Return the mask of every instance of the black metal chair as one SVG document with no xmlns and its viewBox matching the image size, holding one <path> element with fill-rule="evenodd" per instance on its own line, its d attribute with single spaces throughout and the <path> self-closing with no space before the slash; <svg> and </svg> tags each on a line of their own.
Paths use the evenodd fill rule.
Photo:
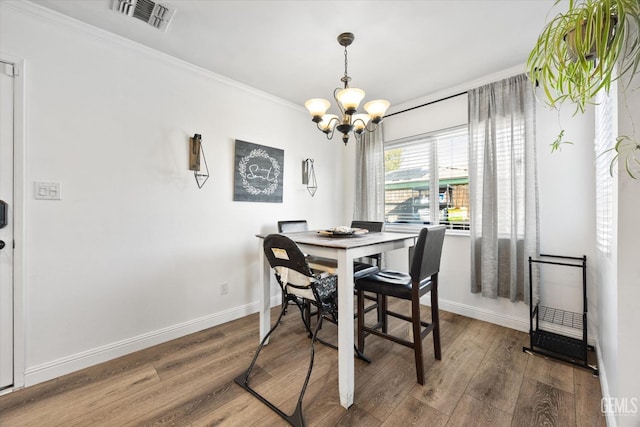
<svg viewBox="0 0 640 427">
<path fill-rule="evenodd" d="M 337 272 L 337 260 L 311 255 L 305 255 L 308 264 L 313 269 L 324 271 L 334 274 Z M 279 233 L 291 233 L 309 231 L 308 222 L 305 220 L 282 220 L 277 222 L 278 230 Z M 374 265 L 364 262 L 355 261 L 353 269 L 354 273 L 354 280 L 358 278 L 378 271 L 380 266 L 379 257 L 373 256 L 372 258 L 379 261 Z M 381 231 L 383 226 L 383 222 L 353 221 L 351 228 L 364 228 L 370 231 Z M 306 315 L 309 322 L 313 313 L 309 305 L 305 304 Z M 367 311 L 373 310 L 377 307 L 373 304 L 367 307 Z M 284 304 L 284 297 L 281 303 Z"/>
<path fill-rule="evenodd" d="M 309 381 L 313 366 L 316 341 L 337 348 L 333 345 L 318 339 L 317 335 L 325 318 L 337 324 L 337 276 L 326 272 L 312 270 L 300 249 L 291 239 L 283 235 L 271 234 L 264 239 L 264 252 L 282 290 L 284 298 L 284 303 L 279 316 L 271 329 L 262 340 L 247 371 L 235 378 L 235 382 L 253 395 L 288 422 L 295 426 L 305 426 L 305 421 L 302 412 L 302 401 Z M 307 331 L 311 336 L 311 352 L 308 370 L 300 392 L 294 412 L 290 415 L 285 413 L 250 386 L 250 376 L 260 353 L 269 338 L 280 324 L 289 303 L 295 303 L 300 310 L 302 320 Z M 319 314 L 319 318 L 312 332 L 309 322 L 305 315 L 305 308 L 301 301 L 307 301 L 315 306 Z"/>
<path fill-rule="evenodd" d="M 440 361 L 441 357 L 440 337 L 438 311 L 438 277 L 443 244 L 446 226 L 433 226 L 421 230 L 413 252 L 409 274 L 390 270 L 383 270 L 359 279 L 355 283 L 357 297 L 358 317 L 357 321 L 358 339 L 358 351 L 364 353 L 365 336 L 372 334 L 398 343 L 414 350 L 417 379 L 418 384 L 424 385 L 424 370 L 422 341 L 429 333 L 433 332 L 435 358 Z M 364 292 L 374 293 L 382 296 L 381 305 L 382 320 L 378 324 L 371 326 L 365 325 L 364 299 Z M 388 315 L 412 323 L 412 342 L 388 333 Z M 411 312 L 410 316 L 388 310 L 388 296 L 411 301 Z M 420 297 L 427 293 L 431 291 L 431 324 L 420 320 Z"/>
<path fill-rule="evenodd" d="M 337 266 L 337 261 L 332 259 L 310 255 L 306 255 L 306 258 L 311 268 L 326 271 L 331 273 L 335 273 Z M 289 233 L 309 231 L 307 220 L 284 220 L 277 222 L 278 230 L 279 233 Z"/>
<path fill-rule="evenodd" d="M 335 273 L 337 269 L 337 261 L 333 259 L 310 255 L 305 256 L 311 268 L 326 271 L 331 273 Z M 278 233 L 291 233 L 296 232 L 309 231 L 307 220 L 285 220 L 283 221 L 278 221 Z M 354 262 L 354 279 L 375 272 L 380 265 L 380 254 L 369 257 L 378 261 L 375 266 L 364 262 Z M 353 221 L 351 227 L 354 228 L 363 228 L 373 232 L 382 232 L 383 222 Z"/>
</svg>

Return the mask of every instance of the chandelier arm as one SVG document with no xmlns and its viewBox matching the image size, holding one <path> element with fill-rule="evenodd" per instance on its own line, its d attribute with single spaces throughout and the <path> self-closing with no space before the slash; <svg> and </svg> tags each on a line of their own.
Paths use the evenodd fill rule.
<svg viewBox="0 0 640 427">
<path fill-rule="evenodd" d="M 337 105 L 340 111 L 342 116 L 342 117 L 343 122 L 346 114 L 346 112 L 341 103 L 338 99 L 337 97 L 337 93 L 343 89 L 341 88 L 335 88 L 334 91 L 333 95 Z M 345 88 L 347 83 L 345 81 Z"/>
<path fill-rule="evenodd" d="M 371 120 L 365 125 L 365 130 L 368 132 L 372 132 L 376 130 L 378 126 L 378 123 L 374 123 Z M 371 124 L 373 123 L 372 127 L 373 128 L 369 128 L 369 124 Z"/>
<path fill-rule="evenodd" d="M 333 117 L 329 122 L 327 128 L 331 129 L 329 130 L 325 130 L 320 127 L 320 123 L 318 122 L 316 123 L 317 129 L 324 133 L 327 137 L 328 140 L 332 139 L 335 129 L 339 122 L 339 118 Z"/>
<path fill-rule="evenodd" d="M 356 123 L 356 122 L 360 122 L 364 125 L 363 128 L 363 129 L 368 131 L 370 132 L 367 127 L 368 125 L 368 123 L 366 123 L 360 118 L 358 118 L 353 120 L 352 124 L 354 127 L 355 129 Z"/>
<path fill-rule="evenodd" d="M 337 126 L 340 122 L 338 118 L 335 117 L 331 119 L 329 123 L 329 127 L 331 128 L 331 136 L 333 136 L 333 132 L 334 132 Z"/>
</svg>

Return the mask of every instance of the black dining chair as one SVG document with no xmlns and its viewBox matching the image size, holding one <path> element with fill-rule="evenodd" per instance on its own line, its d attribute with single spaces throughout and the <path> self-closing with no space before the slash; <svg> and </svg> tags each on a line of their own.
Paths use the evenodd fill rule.
<svg viewBox="0 0 640 427">
<path fill-rule="evenodd" d="M 296 427 L 305 425 L 302 409 L 302 401 L 309 381 L 313 366 L 315 351 L 315 345 L 317 341 L 335 348 L 335 346 L 318 339 L 318 334 L 324 319 L 337 323 L 337 275 L 311 269 L 304 255 L 296 244 L 289 238 L 283 235 L 271 234 L 264 239 L 264 252 L 282 290 L 285 302 L 275 323 L 259 344 L 258 348 L 247 370 L 235 378 L 235 382 L 253 395 L 288 422 Z M 291 302 L 299 308 L 304 326 L 311 335 L 311 353 L 308 369 L 293 413 L 288 415 L 250 385 L 250 377 L 261 351 L 266 343 L 281 323 L 282 317 Z M 313 330 L 304 315 L 304 307 L 300 304 L 301 300 L 307 301 L 315 306 L 319 314 L 319 319 Z"/>
<path fill-rule="evenodd" d="M 351 228 L 356 228 L 365 229 L 371 232 L 383 232 L 384 222 L 368 221 L 353 220 L 351 223 Z M 381 267 L 381 254 L 375 254 L 364 257 L 369 260 L 369 263 L 374 262 L 376 266 Z"/>
<path fill-rule="evenodd" d="M 354 264 L 354 281 L 361 277 L 374 273 L 382 267 L 382 254 L 378 253 L 361 258 L 359 261 L 361 265 L 358 272 Z M 384 222 L 353 220 L 351 224 L 351 228 L 359 228 L 368 230 L 370 233 L 383 232 Z M 364 298 L 370 301 L 376 301 L 373 303 L 368 305 L 364 308 L 364 312 L 367 313 L 373 310 L 377 310 L 378 322 L 381 322 L 382 317 L 381 308 L 382 295 L 372 295 L 365 293 Z M 374 268 L 366 268 L 361 264 L 377 267 L 377 270 Z M 357 311 L 355 315 L 357 318 Z"/>
<path fill-rule="evenodd" d="M 308 222 L 305 220 L 285 220 L 277 222 L 278 230 L 279 233 L 287 233 L 296 232 L 307 231 L 309 230 L 308 226 Z"/>
<path fill-rule="evenodd" d="M 410 348 L 414 350 L 417 379 L 418 384 L 424 385 L 424 370 L 422 341 L 429 333 L 433 332 L 434 352 L 436 360 L 441 360 L 440 336 L 438 310 L 438 276 L 446 226 L 435 226 L 424 228 L 420 232 L 413 253 L 409 273 L 387 270 L 382 270 L 376 273 L 358 279 L 355 283 L 357 298 L 358 316 L 357 320 L 358 340 L 358 351 L 364 354 L 365 336 L 372 334 L 387 339 Z M 381 322 L 372 326 L 365 325 L 364 299 L 364 292 L 374 293 L 381 296 Z M 412 323 L 412 341 L 388 333 L 388 315 Z M 388 296 L 411 301 L 411 316 L 388 310 Z M 431 323 L 423 322 L 420 317 L 420 297 L 427 293 L 431 291 Z"/>
</svg>

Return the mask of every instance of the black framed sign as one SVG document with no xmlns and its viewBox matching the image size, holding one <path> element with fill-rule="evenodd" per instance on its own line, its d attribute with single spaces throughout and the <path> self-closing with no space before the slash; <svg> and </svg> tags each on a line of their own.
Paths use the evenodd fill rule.
<svg viewBox="0 0 640 427">
<path fill-rule="evenodd" d="M 283 189 L 283 178 L 284 150 L 264 146 L 236 139 L 235 144 L 234 177 L 234 201 L 246 201 L 276 203 L 282 203 Z"/>
</svg>

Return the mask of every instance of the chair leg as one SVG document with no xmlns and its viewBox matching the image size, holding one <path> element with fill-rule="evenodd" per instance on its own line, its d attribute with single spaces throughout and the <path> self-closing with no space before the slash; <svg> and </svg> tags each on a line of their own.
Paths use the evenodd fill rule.
<svg viewBox="0 0 640 427">
<path fill-rule="evenodd" d="M 284 291 L 282 291 L 281 296 L 281 305 L 284 309 L 284 315 L 286 315 L 286 308 L 287 303 L 286 298 Z"/>
<path fill-rule="evenodd" d="M 307 300 L 303 299 L 301 303 L 297 298 L 295 301 L 300 311 L 301 315 L 302 321 L 307 331 L 308 338 L 312 338 L 313 332 L 311 329 L 311 303 Z"/>
<path fill-rule="evenodd" d="M 280 313 L 277 321 L 261 342 L 247 371 L 235 378 L 235 382 L 254 396 L 292 425 L 296 427 L 304 427 L 306 424 L 302 412 L 302 403 L 310 378 L 312 372 L 315 354 L 315 342 L 317 339 L 317 335 L 322 323 L 322 316 L 317 323 L 312 334 L 310 359 L 307 373 L 293 413 L 289 415 L 284 413 L 281 409 L 276 406 L 260 394 L 249 385 L 249 376 L 254 366 L 259 354 L 269 337 L 280 323 L 281 319 L 285 312 L 288 305 L 288 300 Z M 300 311 L 304 310 L 299 305 Z"/>
<path fill-rule="evenodd" d="M 382 324 L 383 312 L 383 295 L 379 294 L 376 294 L 376 301 L 377 305 L 376 309 L 377 315 L 377 320 L 378 324 Z"/>
<path fill-rule="evenodd" d="M 387 295 L 382 295 L 381 302 L 381 314 L 382 332 L 386 334 L 387 332 L 388 334 L 388 299 Z"/>
<path fill-rule="evenodd" d="M 433 330 L 434 351 L 435 359 L 441 360 L 441 350 L 440 339 L 439 318 L 438 295 L 437 287 L 438 283 L 437 276 L 432 279 L 431 300 L 431 314 L 432 318 Z"/>
<path fill-rule="evenodd" d="M 315 355 L 315 344 L 317 337 L 318 332 L 321 328 L 323 317 L 321 316 L 318 321 L 314 330 L 311 342 L 311 349 L 309 366 L 307 374 L 300 393 L 296 407 L 296 412 L 300 412 L 300 417 L 302 417 L 302 401 L 308 385 L 312 371 Z"/>
<path fill-rule="evenodd" d="M 413 339 L 413 345 L 415 356 L 415 360 L 417 381 L 420 385 L 424 385 L 424 371 L 423 352 L 421 328 L 420 309 L 420 303 L 418 298 L 414 298 L 411 303 Z"/>
<path fill-rule="evenodd" d="M 242 374 L 235 379 L 235 382 L 244 387 L 248 386 L 248 378 L 250 374 L 253 369 L 256 362 L 261 351 L 271 335 L 280 324 L 282 318 L 286 311 L 288 305 L 288 301 L 286 299 L 285 302 L 278 317 L 278 318 L 267 334 L 265 336 L 260 343 L 256 352 L 246 372 Z"/>
<path fill-rule="evenodd" d="M 357 348 L 358 352 L 363 353 L 364 351 L 364 333 L 363 329 L 364 325 L 364 319 L 365 315 L 364 310 L 364 292 L 358 289 L 357 294 L 357 337 L 358 341 L 357 344 Z"/>
</svg>

